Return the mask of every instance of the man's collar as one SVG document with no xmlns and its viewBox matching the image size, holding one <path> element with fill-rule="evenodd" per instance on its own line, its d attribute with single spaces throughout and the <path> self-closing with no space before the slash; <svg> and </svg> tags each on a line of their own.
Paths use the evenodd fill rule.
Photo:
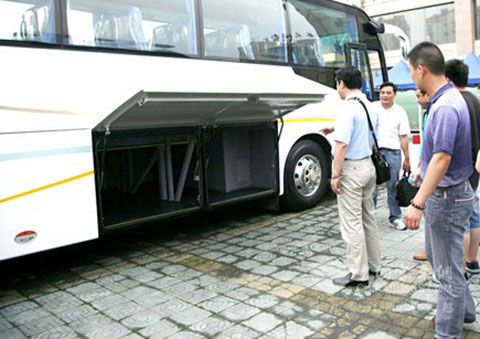
<svg viewBox="0 0 480 339">
<path fill-rule="evenodd" d="M 351 93 L 346 96 L 345 99 L 346 100 L 351 99 L 349 98 L 354 98 L 356 97 L 361 99 L 365 99 L 365 95 L 361 92 L 354 92 L 356 93 Z"/>
<path fill-rule="evenodd" d="M 431 100 L 429 100 L 429 103 L 432 104 L 436 102 L 446 91 L 452 88 L 454 88 L 453 84 L 449 83 L 448 83 L 444 85 L 433 95 L 433 96 Z"/>
</svg>

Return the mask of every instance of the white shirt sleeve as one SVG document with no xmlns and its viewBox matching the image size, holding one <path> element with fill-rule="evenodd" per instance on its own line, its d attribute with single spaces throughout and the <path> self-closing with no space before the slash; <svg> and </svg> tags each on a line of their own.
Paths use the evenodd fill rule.
<svg viewBox="0 0 480 339">
<path fill-rule="evenodd" d="M 407 113 L 406 112 L 401 106 L 397 105 L 398 112 L 399 116 L 400 123 L 399 128 L 399 135 L 409 135 L 410 133 L 410 127 Z"/>
</svg>

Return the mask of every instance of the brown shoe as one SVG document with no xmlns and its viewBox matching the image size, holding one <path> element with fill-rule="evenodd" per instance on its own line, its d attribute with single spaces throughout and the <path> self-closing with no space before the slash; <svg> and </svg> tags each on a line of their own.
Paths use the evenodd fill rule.
<svg viewBox="0 0 480 339">
<path fill-rule="evenodd" d="M 418 253 L 415 253 L 413 256 L 414 260 L 425 261 L 427 260 L 427 257 L 426 252 L 422 252 Z"/>
</svg>

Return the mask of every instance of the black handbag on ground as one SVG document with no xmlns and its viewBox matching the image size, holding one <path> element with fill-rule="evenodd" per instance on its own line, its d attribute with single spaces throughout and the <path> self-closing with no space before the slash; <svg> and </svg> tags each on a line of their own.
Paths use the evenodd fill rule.
<svg viewBox="0 0 480 339">
<path fill-rule="evenodd" d="M 397 201 L 399 206 L 404 207 L 409 206 L 411 201 L 415 196 L 419 188 L 408 183 L 408 179 L 410 175 L 411 171 L 403 171 L 403 175 L 397 182 L 395 185 L 396 194 L 395 198 Z"/>
<path fill-rule="evenodd" d="M 360 99 L 355 97 L 353 99 L 359 102 L 363 107 L 366 113 L 370 130 L 372 134 L 374 140 L 374 144 L 373 151 L 371 157 L 373 163 L 375 168 L 376 174 L 376 185 L 381 184 L 391 179 L 390 167 L 384 155 L 379 150 L 378 144 L 369 115 L 366 107 L 364 103 Z"/>
</svg>

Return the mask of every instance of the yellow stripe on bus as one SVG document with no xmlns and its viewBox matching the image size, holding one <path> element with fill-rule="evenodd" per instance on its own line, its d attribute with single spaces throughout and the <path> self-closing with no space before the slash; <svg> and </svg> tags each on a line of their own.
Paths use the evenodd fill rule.
<svg viewBox="0 0 480 339">
<path fill-rule="evenodd" d="M 297 119 L 284 119 L 284 122 L 332 122 L 337 120 L 334 118 L 299 118 Z"/>
<path fill-rule="evenodd" d="M 95 171 L 91 171 L 81 174 L 62 180 L 53 183 L 37 188 L 21 193 L 2 199 L 0 199 L 0 203 L 2 203 L 22 197 L 56 186 L 82 178 L 93 174 L 94 172 Z"/>
</svg>

